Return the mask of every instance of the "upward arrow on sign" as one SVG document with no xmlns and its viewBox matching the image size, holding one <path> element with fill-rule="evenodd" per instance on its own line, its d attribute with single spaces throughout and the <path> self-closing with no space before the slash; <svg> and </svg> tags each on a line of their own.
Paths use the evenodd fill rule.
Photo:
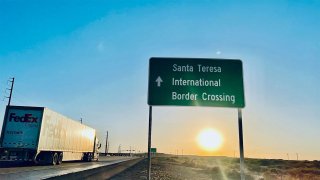
<svg viewBox="0 0 320 180">
<path fill-rule="evenodd" d="M 155 82 L 157 82 L 157 86 L 160 87 L 162 82 L 163 82 L 163 81 L 159 75 Z"/>
</svg>

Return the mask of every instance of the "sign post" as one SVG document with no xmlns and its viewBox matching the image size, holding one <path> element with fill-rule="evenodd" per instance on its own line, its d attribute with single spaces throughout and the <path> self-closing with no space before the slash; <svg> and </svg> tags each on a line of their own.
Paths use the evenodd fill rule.
<svg viewBox="0 0 320 180">
<path fill-rule="evenodd" d="M 152 106 L 149 106 L 149 123 L 148 138 L 148 172 L 147 170 L 148 176 L 147 174 L 148 180 L 152 179 L 151 178 L 151 138 L 152 122 Z"/>
<path fill-rule="evenodd" d="M 240 158 L 240 168 L 241 180 L 245 180 L 244 167 L 244 154 L 243 141 L 243 137 L 242 120 L 242 112 L 240 108 L 238 110 L 238 120 L 239 136 L 239 142 Z"/>
<path fill-rule="evenodd" d="M 244 180 L 244 156 L 243 147 L 242 124 L 242 119 L 241 108 L 244 108 L 245 104 L 243 78 L 242 61 L 237 59 L 213 59 L 191 58 L 150 58 L 149 65 L 148 99 L 149 111 L 148 157 L 149 164 L 148 167 L 148 179 L 151 179 L 151 132 L 152 110 L 152 106 L 198 106 L 221 107 L 225 107 L 238 108 L 239 137 L 240 155 L 240 161 L 241 179 Z"/>
</svg>

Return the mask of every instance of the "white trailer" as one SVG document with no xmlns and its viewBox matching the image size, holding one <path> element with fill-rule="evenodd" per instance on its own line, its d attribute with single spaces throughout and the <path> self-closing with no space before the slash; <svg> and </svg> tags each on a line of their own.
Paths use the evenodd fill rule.
<svg viewBox="0 0 320 180">
<path fill-rule="evenodd" d="M 98 150 L 101 146 L 96 136 L 96 131 L 92 128 L 64 116 L 44 107 L 12 106 L 7 106 L 3 123 L 0 141 L 0 160 L 5 161 L 32 161 L 38 163 L 49 163 L 53 165 L 60 164 L 64 161 L 79 160 L 87 161 L 98 160 L 99 154 Z"/>
</svg>

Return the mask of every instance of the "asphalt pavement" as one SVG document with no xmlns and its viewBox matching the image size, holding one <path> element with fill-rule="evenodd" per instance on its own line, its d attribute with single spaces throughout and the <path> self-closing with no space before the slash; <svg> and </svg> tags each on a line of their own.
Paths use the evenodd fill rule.
<svg viewBox="0 0 320 180">
<path fill-rule="evenodd" d="M 69 162 L 64 162 L 60 165 L 53 166 L 51 165 L 42 165 L 20 164 L 7 164 L 9 165 L 2 164 L 0 168 L 0 179 L 17 180 L 21 179 L 25 180 L 44 179 L 71 173 L 97 168 L 104 166 L 110 165 L 129 160 L 134 158 L 130 157 L 116 157 L 110 156 L 106 157 L 101 155 L 99 161 L 95 162 L 83 162 L 79 161 Z"/>
</svg>

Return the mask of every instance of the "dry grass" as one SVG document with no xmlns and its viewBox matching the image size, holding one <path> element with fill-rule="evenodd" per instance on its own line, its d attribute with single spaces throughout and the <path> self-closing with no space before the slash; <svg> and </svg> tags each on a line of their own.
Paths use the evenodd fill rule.
<svg viewBox="0 0 320 180">
<path fill-rule="evenodd" d="M 281 180 L 320 180 L 320 161 L 291 161 L 276 159 L 245 159 L 246 169 L 246 179 L 250 180 L 251 179 L 258 180 L 262 179 L 271 180 L 277 179 Z M 192 156 L 176 157 L 172 157 L 157 157 L 160 159 L 157 161 L 164 161 L 168 163 L 180 165 L 187 167 L 191 167 L 197 169 L 199 169 L 199 173 L 210 174 L 213 179 L 239 179 L 240 174 L 239 169 L 239 158 L 219 157 L 204 157 Z"/>
<path fill-rule="evenodd" d="M 240 180 L 239 163 L 239 159 L 226 157 L 210 157 L 188 156 L 160 156 L 152 158 L 152 175 L 153 179 L 203 179 L 226 180 Z M 268 159 L 245 159 L 246 167 L 245 176 L 246 174 L 246 180 L 320 180 L 320 161 L 292 161 Z M 135 167 L 130 169 L 115 179 L 146 179 L 146 167 L 147 161 L 145 160 Z"/>
</svg>

